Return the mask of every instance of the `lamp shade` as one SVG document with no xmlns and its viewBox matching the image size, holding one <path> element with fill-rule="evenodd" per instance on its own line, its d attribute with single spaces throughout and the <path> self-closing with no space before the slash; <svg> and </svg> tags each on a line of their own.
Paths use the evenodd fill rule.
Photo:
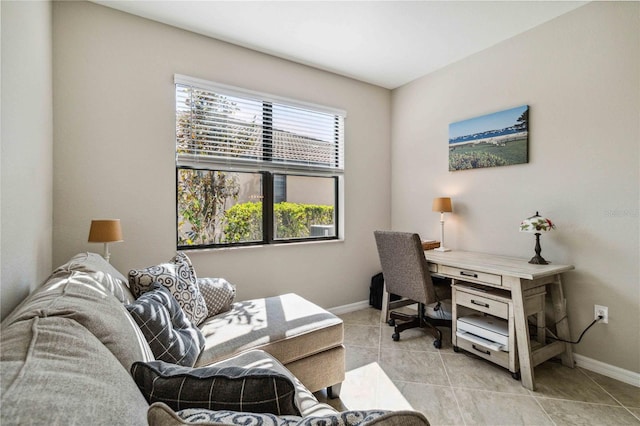
<svg viewBox="0 0 640 426">
<path fill-rule="evenodd" d="M 441 198 L 434 198 L 432 207 L 432 211 L 439 212 L 452 212 L 452 208 L 451 199 L 447 197 L 443 197 Z"/>
<path fill-rule="evenodd" d="M 550 231 L 555 228 L 555 226 L 550 219 L 541 217 L 538 212 L 533 216 L 528 218 L 522 221 L 520 225 L 520 232 L 537 233 L 546 232 Z"/>
<path fill-rule="evenodd" d="M 106 220 L 102 219 L 103 220 L 92 220 L 88 240 L 88 242 L 104 243 L 117 242 L 123 241 L 121 228 L 119 219 L 110 219 Z"/>
</svg>

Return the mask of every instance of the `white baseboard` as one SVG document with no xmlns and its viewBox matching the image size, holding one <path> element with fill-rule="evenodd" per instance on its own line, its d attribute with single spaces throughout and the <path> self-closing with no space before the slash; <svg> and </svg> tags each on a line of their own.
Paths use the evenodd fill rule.
<svg viewBox="0 0 640 426">
<path fill-rule="evenodd" d="M 577 366 L 634 386 L 640 387 L 640 374 L 629 370 L 624 369 L 574 353 L 574 359 Z M 328 311 L 336 315 L 341 315 L 370 307 L 369 302 L 366 300 L 328 309 Z"/>
<path fill-rule="evenodd" d="M 608 364 L 574 353 L 574 359 L 577 366 L 600 374 L 637 387 L 640 387 L 640 374 L 629 370 L 627 370 Z"/>
<path fill-rule="evenodd" d="M 335 315 L 342 315 L 351 312 L 363 309 L 370 307 L 368 299 L 363 301 L 357 302 L 328 309 L 327 310 Z"/>
</svg>

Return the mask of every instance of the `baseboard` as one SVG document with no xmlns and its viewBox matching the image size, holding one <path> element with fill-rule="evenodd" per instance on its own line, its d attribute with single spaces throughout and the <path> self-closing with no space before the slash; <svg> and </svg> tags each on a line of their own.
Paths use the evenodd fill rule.
<svg viewBox="0 0 640 426">
<path fill-rule="evenodd" d="M 600 374 L 637 387 L 640 387 L 640 374 L 629 370 L 627 370 L 608 364 L 574 353 L 574 359 L 577 366 Z"/>
<path fill-rule="evenodd" d="M 357 302 L 328 309 L 327 310 L 335 315 L 341 315 L 355 311 L 364 309 L 370 307 L 368 299 L 363 301 Z"/>
</svg>

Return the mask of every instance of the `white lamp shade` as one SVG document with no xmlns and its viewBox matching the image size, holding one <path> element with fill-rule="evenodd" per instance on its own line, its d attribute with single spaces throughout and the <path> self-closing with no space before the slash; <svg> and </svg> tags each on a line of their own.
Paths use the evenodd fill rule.
<svg viewBox="0 0 640 426">
<path fill-rule="evenodd" d="M 550 219 L 542 217 L 536 212 L 537 214 L 522 221 L 520 225 L 520 232 L 537 233 L 546 232 L 550 231 L 555 228 L 555 226 Z"/>
</svg>

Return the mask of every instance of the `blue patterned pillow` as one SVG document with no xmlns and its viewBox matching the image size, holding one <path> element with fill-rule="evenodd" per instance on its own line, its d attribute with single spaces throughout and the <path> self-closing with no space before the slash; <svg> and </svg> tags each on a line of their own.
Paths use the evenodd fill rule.
<svg viewBox="0 0 640 426">
<path fill-rule="evenodd" d="M 198 325 L 204 321 L 208 316 L 208 312 L 205 300 L 200 291 L 197 282 L 197 277 L 191 262 L 189 258 L 183 253 L 178 253 L 175 257 L 168 262 L 142 269 L 136 269 L 129 271 L 129 286 L 135 298 L 152 289 L 155 282 L 161 284 L 169 290 L 177 301 L 188 317 L 194 324 Z"/>
<path fill-rule="evenodd" d="M 190 367 L 194 365 L 204 346 L 205 340 L 202 333 L 187 317 L 169 290 L 159 284 L 155 284 L 152 290 L 145 293 L 134 302 L 126 307 L 129 312 L 139 326 L 149 345 L 155 358 L 164 361 Z"/>
</svg>

